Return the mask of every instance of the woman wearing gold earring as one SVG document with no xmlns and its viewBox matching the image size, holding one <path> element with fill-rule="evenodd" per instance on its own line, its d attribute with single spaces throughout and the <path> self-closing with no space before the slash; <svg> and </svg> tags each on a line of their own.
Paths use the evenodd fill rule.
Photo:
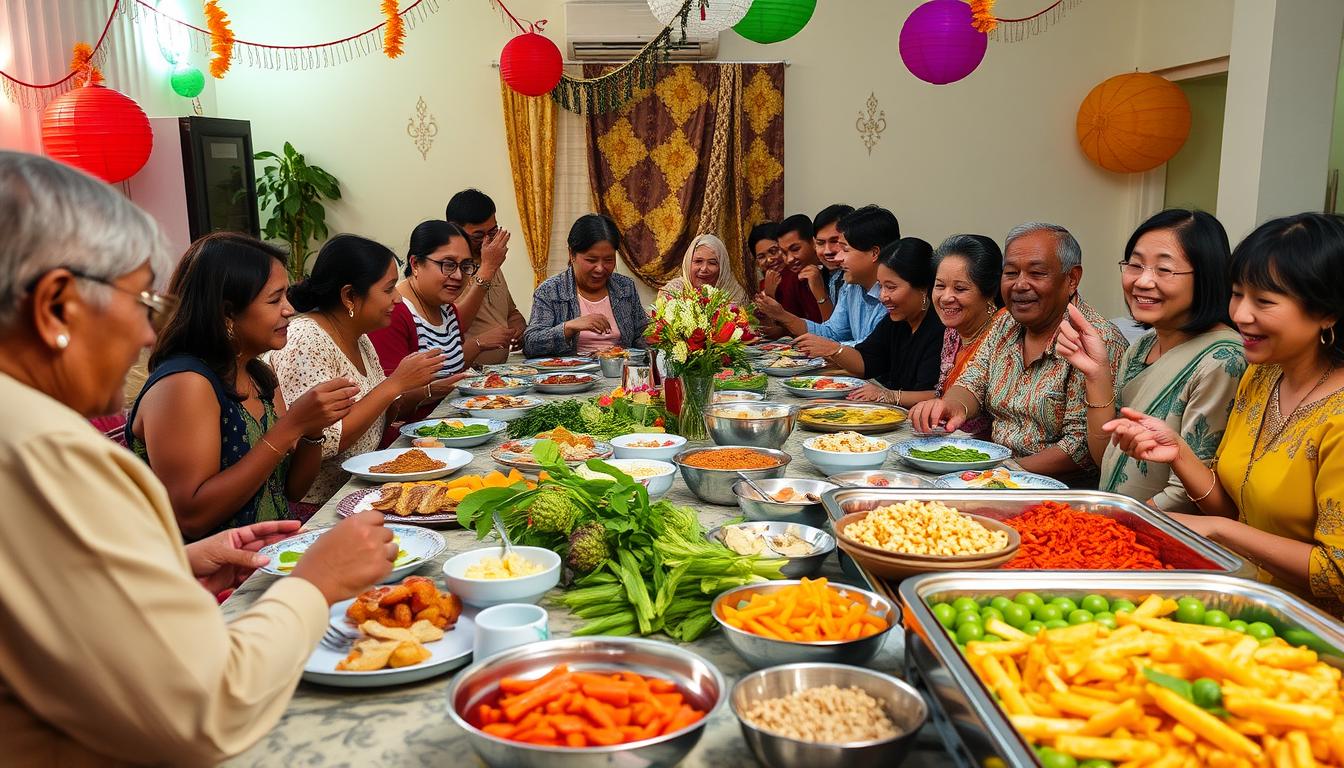
<svg viewBox="0 0 1344 768">
<path fill-rule="evenodd" d="M 290 322 L 288 343 L 270 357 L 286 402 L 291 404 L 313 386 L 333 378 L 348 378 L 359 388 L 358 398 L 346 416 L 323 430 L 322 465 L 302 503 L 319 506 L 333 496 L 349 476 L 339 467 L 347 457 L 377 449 L 386 423 L 411 415 L 419 404 L 430 397 L 430 386 L 443 367 L 444 351 L 437 348 L 406 355 L 389 375 L 385 374 L 368 334 L 389 325 L 396 298 L 397 266 L 393 252 L 377 242 L 353 235 L 337 235 L 321 248 L 309 278 L 289 288 L 289 301 L 300 314 Z"/>
<path fill-rule="evenodd" d="M 868 378 L 870 382 L 849 395 L 848 399 L 908 406 L 932 398 L 939 378 L 944 326 L 936 312 L 930 311 L 930 294 L 934 279 L 931 244 L 918 238 L 903 238 L 881 248 L 877 269 L 877 281 L 880 291 L 879 298 L 887 313 L 868 337 L 852 347 L 836 342 L 826 358 L 855 376 Z"/>
<path fill-rule="evenodd" d="M 1305 597 L 1338 617 L 1344 615 L 1344 366 L 1344 340 L 1335 328 L 1344 315 L 1344 294 L 1337 283 L 1344 270 L 1344 216 L 1308 213 L 1268 221 L 1251 233 L 1232 253 L 1230 318 L 1242 336 L 1247 364 L 1211 468 L 1199 457 L 1186 434 L 1176 432 L 1165 420 L 1127 408 L 1105 427 L 1118 448 L 1137 460 L 1167 464 L 1189 491 L 1200 515 L 1172 514 L 1182 524 L 1249 559 L 1261 568 L 1262 577 Z"/>
</svg>

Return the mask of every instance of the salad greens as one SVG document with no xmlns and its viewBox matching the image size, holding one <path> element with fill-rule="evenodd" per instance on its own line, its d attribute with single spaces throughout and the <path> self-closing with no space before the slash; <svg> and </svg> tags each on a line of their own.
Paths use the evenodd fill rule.
<svg viewBox="0 0 1344 768">
<path fill-rule="evenodd" d="M 482 435 L 489 432 L 489 426 L 482 424 L 465 424 L 461 426 L 454 426 L 445 420 L 436 424 L 419 427 L 415 431 L 416 435 L 423 437 L 450 438 L 467 437 Z"/>
<path fill-rule="evenodd" d="M 586 574 L 569 562 L 576 577 L 560 602 L 586 621 L 574 634 L 645 635 L 660 631 L 682 642 L 696 639 L 713 626 L 711 603 L 721 591 L 748 583 L 780 578 L 785 559 L 738 555 L 717 542 L 709 542 L 694 510 L 663 501 L 651 504 L 645 486 L 602 460 L 588 460 L 587 467 L 612 479 L 587 480 L 568 469 L 554 443 L 544 439 L 533 446 L 533 455 L 551 477 L 529 492 L 521 483 L 509 488 L 482 489 L 467 496 L 457 507 L 459 521 L 483 539 L 493 526 L 496 514 L 515 544 L 547 547 L 567 557 L 580 539 L 589 539 L 597 523 L 605 533 L 605 549 L 584 540 L 584 555 L 597 551 L 606 555 Z M 549 495 L 563 492 L 573 509 L 560 509 Z M 547 514 L 537 515 L 534 506 L 547 497 Z"/>
</svg>

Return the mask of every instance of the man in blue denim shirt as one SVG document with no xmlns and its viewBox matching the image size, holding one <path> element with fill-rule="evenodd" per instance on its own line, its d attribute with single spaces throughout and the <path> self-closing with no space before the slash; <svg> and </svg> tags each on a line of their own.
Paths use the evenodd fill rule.
<svg viewBox="0 0 1344 768">
<path fill-rule="evenodd" d="M 834 346 L 825 340 L 853 344 L 863 340 L 878 324 L 886 312 L 878 297 L 877 274 L 877 258 L 883 246 L 900 238 L 899 223 L 890 211 L 870 204 L 839 219 L 838 227 L 845 285 L 841 288 L 834 311 L 829 319 L 821 323 L 805 320 L 787 312 L 771 298 L 757 295 L 756 304 L 762 313 L 781 324 L 796 338 L 795 348 L 811 356 L 818 356 L 822 349 L 830 349 Z"/>
</svg>

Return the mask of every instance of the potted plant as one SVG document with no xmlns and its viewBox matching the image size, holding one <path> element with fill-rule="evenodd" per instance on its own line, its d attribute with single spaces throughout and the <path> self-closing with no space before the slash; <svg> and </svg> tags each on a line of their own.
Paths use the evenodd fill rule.
<svg viewBox="0 0 1344 768">
<path fill-rule="evenodd" d="M 263 234 L 269 240 L 287 243 L 289 250 L 289 272 L 291 281 L 296 282 L 305 277 L 310 242 L 324 240 L 328 236 L 323 199 L 337 200 L 341 197 L 338 180 L 319 166 L 307 164 L 303 155 L 295 150 L 291 143 L 285 142 L 282 156 L 266 150 L 255 154 L 255 161 L 274 160 L 277 164 L 262 166 L 257 184 L 259 204 L 262 213 L 269 216 L 263 227 Z"/>
</svg>

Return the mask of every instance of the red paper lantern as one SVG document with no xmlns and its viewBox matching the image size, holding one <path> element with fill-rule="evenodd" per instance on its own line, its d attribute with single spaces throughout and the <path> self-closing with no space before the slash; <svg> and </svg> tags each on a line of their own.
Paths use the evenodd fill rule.
<svg viewBox="0 0 1344 768">
<path fill-rule="evenodd" d="M 563 63 L 561 50 L 548 38 L 533 31 L 515 36 L 505 45 L 500 58 L 501 77 L 514 91 L 529 96 L 539 96 L 551 92 L 560 81 L 563 71 Z"/>
<path fill-rule="evenodd" d="M 44 151 L 51 157 L 87 172 L 109 183 L 115 183 L 129 178 L 144 166 L 152 149 L 153 135 L 147 116 L 135 101 L 115 90 L 99 85 L 89 85 L 71 90 L 50 103 L 43 112 L 41 133 Z"/>
</svg>

